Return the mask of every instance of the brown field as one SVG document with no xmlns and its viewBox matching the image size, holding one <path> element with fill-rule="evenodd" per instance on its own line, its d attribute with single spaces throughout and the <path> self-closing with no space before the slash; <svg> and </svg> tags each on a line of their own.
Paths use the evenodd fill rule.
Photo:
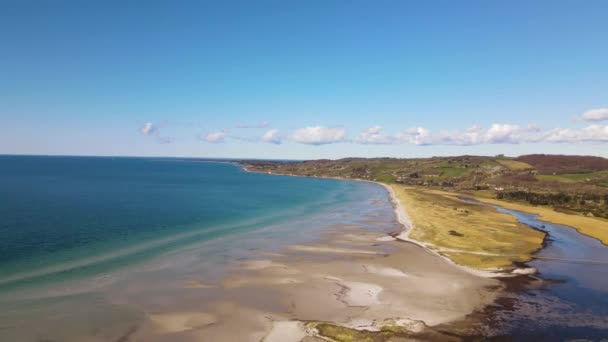
<svg viewBox="0 0 608 342">
<path fill-rule="evenodd" d="M 506 167 L 510 170 L 513 171 L 532 170 L 535 168 L 534 167 L 527 163 L 515 160 L 509 159 L 497 159 L 497 162 Z"/>
<path fill-rule="evenodd" d="M 562 173 L 587 173 L 604 170 L 608 170 L 608 159 L 600 157 L 590 156 L 556 155 L 533 154 L 535 155 L 526 155 L 516 158 L 517 161 L 523 162 L 531 165 L 538 170 L 538 172 L 543 174 Z"/>
</svg>

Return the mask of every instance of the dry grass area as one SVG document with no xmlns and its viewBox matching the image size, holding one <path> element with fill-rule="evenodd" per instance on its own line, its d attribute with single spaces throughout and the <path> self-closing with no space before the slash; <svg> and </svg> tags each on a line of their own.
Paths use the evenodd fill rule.
<svg viewBox="0 0 608 342">
<path fill-rule="evenodd" d="M 484 202 L 501 206 L 506 208 L 539 215 L 540 219 L 545 221 L 572 227 L 582 234 L 592 237 L 599 240 L 608 246 L 608 220 L 600 218 L 582 216 L 581 215 L 558 212 L 547 206 L 531 206 L 531 205 L 499 200 L 493 198 L 479 197 L 477 199 Z"/>
<path fill-rule="evenodd" d="M 396 195 L 404 206 L 414 224 L 414 228 L 410 235 L 413 239 L 434 245 L 443 253 L 457 263 L 467 266 L 484 269 L 488 269 L 511 266 L 514 261 L 528 262 L 535 251 L 542 247 L 544 233 L 537 231 L 517 222 L 515 218 L 510 215 L 501 213 L 490 207 L 480 204 L 466 202 L 458 198 L 456 194 L 442 191 L 396 185 L 392 185 Z"/>
<path fill-rule="evenodd" d="M 534 167 L 527 163 L 514 160 L 510 159 L 497 159 L 496 161 L 507 168 L 512 171 L 533 170 L 534 170 Z"/>
</svg>

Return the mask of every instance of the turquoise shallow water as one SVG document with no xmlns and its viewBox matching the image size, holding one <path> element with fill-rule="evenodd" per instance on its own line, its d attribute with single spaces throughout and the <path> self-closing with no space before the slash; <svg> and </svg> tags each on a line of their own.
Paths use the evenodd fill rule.
<svg viewBox="0 0 608 342">
<path fill-rule="evenodd" d="M 350 227 L 387 232 L 396 228 L 395 217 L 385 188 L 369 183 L 270 175 L 246 172 L 236 165 L 188 160 L 148 158 L 49 157 L 0 156 L 0 341 L 118 341 L 136 329 L 149 323 L 148 313 L 190 310 L 202 310 L 201 306 L 221 300 L 254 300 L 234 290 L 225 290 L 220 286 L 202 292 L 185 287 L 188 281 L 195 280 L 218 285 L 246 259 L 268 258 L 268 253 L 283 252 L 289 244 L 318 241 L 325 232 Z"/>
<path fill-rule="evenodd" d="M 0 156 L 0 275 L 0 291 L 9 289 L 94 275 L 125 266 L 186 245 L 255 230 L 331 210 L 354 200 L 372 185 L 319 179 L 274 176 L 246 172 L 234 165 L 171 159 L 129 158 Z"/>
</svg>

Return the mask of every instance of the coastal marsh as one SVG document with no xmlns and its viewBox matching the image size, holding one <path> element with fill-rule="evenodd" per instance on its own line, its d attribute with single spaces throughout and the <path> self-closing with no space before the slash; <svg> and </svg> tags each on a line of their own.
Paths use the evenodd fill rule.
<svg viewBox="0 0 608 342">
<path fill-rule="evenodd" d="M 463 265 L 483 269 L 491 269 L 511 266 L 515 262 L 525 262 L 531 260 L 533 253 L 541 247 L 545 234 L 517 222 L 515 218 L 484 205 L 464 201 L 458 198 L 457 194 L 436 190 L 425 189 L 396 185 L 392 185 L 395 194 L 406 207 L 409 215 L 415 226 L 408 237 L 419 241 L 430 244 L 457 263 Z"/>
<path fill-rule="evenodd" d="M 483 202 L 504 207 L 505 208 L 524 212 L 538 215 L 541 220 L 572 227 L 582 234 L 592 237 L 600 241 L 604 244 L 608 245 L 608 220 L 602 218 L 582 216 L 582 215 L 559 212 L 548 206 L 535 206 L 509 201 L 499 200 L 487 197 L 476 196 L 477 199 Z"/>
</svg>

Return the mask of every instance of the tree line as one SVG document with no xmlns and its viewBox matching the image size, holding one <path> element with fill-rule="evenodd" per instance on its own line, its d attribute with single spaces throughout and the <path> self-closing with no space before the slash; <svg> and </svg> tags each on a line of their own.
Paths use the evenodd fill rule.
<svg viewBox="0 0 608 342">
<path fill-rule="evenodd" d="M 608 218 L 608 194 L 585 193 L 579 194 L 553 193 L 541 193 L 526 191 L 505 191 L 497 193 L 497 198 L 499 199 L 524 201 L 533 205 L 546 205 L 582 212 L 589 213 L 595 216 Z"/>
</svg>

